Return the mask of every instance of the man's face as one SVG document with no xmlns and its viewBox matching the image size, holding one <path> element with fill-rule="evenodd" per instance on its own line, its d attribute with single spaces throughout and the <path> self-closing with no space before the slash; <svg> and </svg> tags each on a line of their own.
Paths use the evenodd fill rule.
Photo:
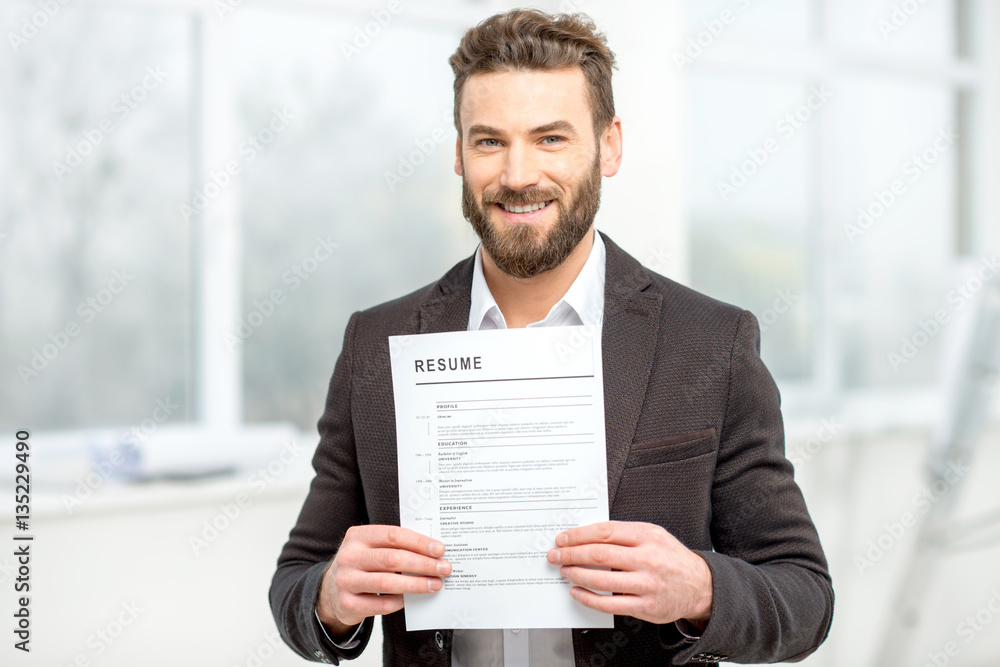
<svg viewBox="0 0 1000 667">
<path fill-rule="evenodd" d="M 456 172 L 463 177 L 463 213 L 482 240 L 485 251 L 502 271 L 517 278 L 532 278 L 561 264 L 589 231 L 599 206 L 602 175 L 612 175 L 617 169 L 617 161 L 602 161 L 601 144 L 595 139 L 585 76 L 579 67 L 552 71 L 502 72 L 474 75 L 466 82 L 461 99 L 460 116 L 462 132 L 457 145 Z"/>
</svg>

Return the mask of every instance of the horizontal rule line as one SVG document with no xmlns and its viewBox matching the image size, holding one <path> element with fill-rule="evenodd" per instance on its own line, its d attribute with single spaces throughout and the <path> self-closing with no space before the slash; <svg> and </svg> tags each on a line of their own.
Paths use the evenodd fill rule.
<svg viewBox="0 0 1000 667">
<path fill-rule="evenodd" d="M 489 439 L 525 438 L 550 437 L 570 437 L 593 436 L 595 433 L 590 433 L 568 434 L 544 434 L 522 435 L 498 436 L 483 436 L 475 437 L 459 435 L 458 436 L 438 437 L 439 442 L 444 441 L 450 441 L 458 439 L 478 440 Z"/>
<path fill-rule="evenodd" d="M 597 498 L 566 499 L 564 498 L 554 498 L 551 499 L 517 500 L 503 501 L 445 501 L 439 502 L 439 505 L 472 504 L 491 504 L 514 503 L 545 502 L 578 502 L 593 501 Z"/>
<path fill-rule="evenodd" d="M 572 445 L 576 445 L 593 444 L 593 441 L 587 441 L 585 442 L 547 443 L 504 444 L 496 445 L 455 445 L 444 448 L 438 453 L 443 453 L 471 448 L 490 448 L 513 447 L 526 447 L 549 446 Z"/>
<path fill-rule="evenodd" d="M 540 397 L 508 398 L 478 399 L 459 399 L 439 400 L 438 403 L 457 403 L 474 402 L 497 401 L 520 400 L 557 400 L 583 398 L 592 398 L 592 395 L 578 395 L 574 396 L 562 396 Z"/>
<path fill-rule="evenodd" d="M 493 408 L 486 407 L 468 408 L 438 408 L 438 411 L 472 411 L 495 410 L 533 409 L 540 408 L 582 407 L 594 405 L 591 403 L 587 403 L 585 404 L 572 404 L 550 405 L 513 406 L 509 407 Z"/>
<path fill-rule="evenodd" d="M 560 379 L 570 379 L 593 378 L 593 374 L 588 375 L 570 376 L 535 377 L 521 378 L 505 378 L 493 379 L 473 380 L 451 381 L 429 382 L 419 382 L 415 383 L 416 386 L 429 385 L 457 384 L 470 383 L 487 383 L 496 382 L 519 381 L 551 380 Z"/>
<path fill-rule="evenodd" d="M 449 514 L 466 513 L 484 513 L 507 512 L 534 511 L 548 511 L 567 510 L 590 509 L 596 509 L 596 506 L 588 506 L 586 507 L 564 507 L 542 508 L 526 508 L 522 509 L 494 510 L 464 510 L 460 511 L 444 510 L 439 510 L 445 513 Z"/>
</svg>

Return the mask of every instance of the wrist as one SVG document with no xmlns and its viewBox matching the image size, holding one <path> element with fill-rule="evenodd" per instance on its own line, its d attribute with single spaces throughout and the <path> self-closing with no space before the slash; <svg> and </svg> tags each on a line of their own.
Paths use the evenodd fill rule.
<svg viewBox="0 0 1000 667">
<path fill-rule="evenodd" d="M 330 603 L 330 596 L 327 590 L 328 579 L 332 576 L 328 573 L 333 563 L 333 559 L 331 559 L 323 573 L 317 598 L 316 605 L 316 616 L 325 628 L 328 634 L 334 637 L 342 637 L 350 634 L 354 625 L 350 625 L 343 622 L 338 618 L 336 611 Z"/>
<path fill-rule="evenodd" d="M 317 616 L 329 635 L 335 638 L 341 638 L 350 635 L 354 626 L 345 624 L 341 622 L 333 616 L 324 613 L 317 606 Z"/>
<path fill-rule="evenodd" d="M 683 618 L 700 631 L 704 630 L 711 616 L 713 603 L 713 580 L 711 570 L 706 560 L 700 554 L 695 554 L 699 565 L 698 569 L 700 574 L 697 578 L 698 583 L 694 600 L 691 611 Z"/>
</svg>

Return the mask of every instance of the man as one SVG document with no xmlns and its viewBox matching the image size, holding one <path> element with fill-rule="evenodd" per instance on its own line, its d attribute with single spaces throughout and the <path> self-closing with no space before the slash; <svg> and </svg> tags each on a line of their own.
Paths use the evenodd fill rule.
<svg viewBox="0 0 1000 667">
<path fill-rule="evenodd" d="M 711 299 L 649 271 L 593 227 L 603 177 L 615 176 L 622 158 L 622 134 L 611 92 L 612 53 L 586 17 L 517 10 L 492 17 L 467 33 L 450 61 L 455 72 L 456 172 L 463 180 L 463 212 L 483 241 L 478 253 L 454 266 L 440 281 L 399 299 L 352 315 L 332 378 L 313 463 L 316 474 L 298 520 L 280 556 L 269 596 L 281 637 L 301 656 L 329 663 L 358 656 L 368 642 L 375 615 L 383 615 L 385 665 L 636 665 L 797 660 L 814 651 L 829 633 L 834 595 L 821 546 L 785 456 L 778 390 L 759 357 L 759 328 L 753 314 Z M 397 464 L 388 336 L 458 330 L 590 324 L 601 331 L 605 393 L 610 522 L 579 527 L 558 535 L 547 557 L 573 585 L 569 592 L 578 602 L 616 617 L 614 630 L 491 630 L 406 632 L 402 610 L 404 593 L 436 594 L 450 571 L 442 543 L 399 526 Z"/>
</svg>

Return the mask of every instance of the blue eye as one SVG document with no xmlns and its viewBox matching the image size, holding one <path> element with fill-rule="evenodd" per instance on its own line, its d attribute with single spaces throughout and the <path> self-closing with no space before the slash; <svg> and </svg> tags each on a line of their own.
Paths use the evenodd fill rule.
<svg viewBox="0 0 1000 667">
<path fill-rule="evenodd" d="M 491 147 L 498 145 L 499 145 L 499 141 L 495 139 L 485 139 L 480 142 Z M 487 142 L 496 142 L 492 144 L 491 144 Z"/>
<path fill-rule="evenodd" d="M 547 140 L 552 139 L 556 142 L 562 141 L 562 138 L 557 136 L 548 136 L 543 139 L 543 142 L 548 143 L 553 143 L 555 142 L 550 142 Z"/>
</svg>

